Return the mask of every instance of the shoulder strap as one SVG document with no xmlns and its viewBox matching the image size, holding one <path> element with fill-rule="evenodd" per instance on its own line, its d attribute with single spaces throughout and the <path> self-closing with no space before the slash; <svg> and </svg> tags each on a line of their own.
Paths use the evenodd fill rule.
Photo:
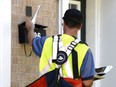
<svg viewBox="0 0 116 87">
<path fill-rule="evenodd" d="M 76 45 L 81 41 L 77 39 L 75 39 L 75 40 L 71 42 L 66 51 L 67 55 L 69 56 L 72 51 Z"/>
<path fill-rule="evenodd" d="M 58 47 L 59 43 L 59 39 L 60 39 L 59 35 L 55 35 L 54 37 L 53 35 L 53 50 L 52 54 L 53 52 L 52 57 L 52 61 L 54 62 L 56 60 L 58 51 L 59 49 L 59 45 Z"/>
<path fill-rule="evenodd" d="M 78 65 L 78 52 L 76 52 L 73 48 L 72 53 L 72 63 L 73 73 L 73 77 L 74 79 L 79 78 Z"/>
<path fill-rule="evenodd" d="M 52 61 L 59 65 L 61 65 L 66 62 L 68 57 L 74 48 L 80 41 L 81 40 L 76 39 L 70 43 L 70 44 L 67 48 L 66 52 L 62 51 L 59 51 L 59 39 L 60 39 L 59 35 L 55 35 L 53 38 L 53 54 L 52 58 L 53 56 Z"/>
</svg>

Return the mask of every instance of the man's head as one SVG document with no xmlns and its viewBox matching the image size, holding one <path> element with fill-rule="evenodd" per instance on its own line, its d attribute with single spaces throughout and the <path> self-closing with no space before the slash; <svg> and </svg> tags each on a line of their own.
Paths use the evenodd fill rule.
<svg viewBox="0 0 116 87">
<path fill-rule="evenodd" d="M 82 25 L 83 19 L 82 14 L 79 10 L 75 9 L 68 9 L 65 13 L 63 18 L 65 25 L 69 27 L 70 28 L 80 28 Z"/>
</svg>

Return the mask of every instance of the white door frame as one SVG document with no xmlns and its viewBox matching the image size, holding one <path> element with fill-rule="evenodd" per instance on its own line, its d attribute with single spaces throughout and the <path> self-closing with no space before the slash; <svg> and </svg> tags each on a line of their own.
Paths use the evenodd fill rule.
<svg viewBox="0 0 116 87">
<path fill-rule="evenodd" d="M 58 5 L 59 3 L 58 8 L 59 9 L 58 12 L 59 12 L 58 19 L 58 34 L 63 34 L 63 30 L 62 27 L 63 29 L 62 25 L 63 21 L 62 22 L 62 17 L 63 17 L 65 12 L 68 8 L 69 0 L 58 0 Z"/>
<path fill-rule="evenodd" d="M 86 37 L 87 42 L 91 49 L 94 55 L 95 67 L 100 67 L 100 0 L 87 0 L 87 6 L 86 11 L 87 15 L 86 13 L 87 16 L 86 19 L 87 17 L 86 22 L 86 34 L 87 32 Z M 100 82 L 98 81 L 96 81 L 94 87 L 100 87 Z"/>
<path fill-rule="evenodd" d="M 0 0 L 0 12 L 1 10 L 0 17 L 0 87 L 11 87 L 11 0 Z"/>
<path fill-rule="evenodd" d="M 95 0 L 95 22 L 96 20 L 95 25 L 95 65 L 98 67 L 100 67 L 100 5 L 101 7 L 100 3 L 101 5 L 100 0 Z M 95 83 L 95 87 L 100 87 L 100 82 L 99 81 Z"/>
<path fill-rule="evenodd" d="M 98 66 L 100 65 L 100 0 L 95 0 L 95 45 L 96 49 L 95 47 L 95 55 L 96 53 L 95 57 L 95 61 L 97 67 Z"/>
</svg>

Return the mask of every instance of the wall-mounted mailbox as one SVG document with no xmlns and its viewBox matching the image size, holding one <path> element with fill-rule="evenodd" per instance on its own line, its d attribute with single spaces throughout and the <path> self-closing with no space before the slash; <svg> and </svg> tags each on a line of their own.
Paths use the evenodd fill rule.
<svg viewBox="0 0 116 87">
<path fill-rule="evenodd" d="M 24 22 L 20 24 L 18 24 L 18 30 L 19 38 L 19 42 L 20 44 L 27 43 L 28 43 L 27 32 L 27 30 L 25 28 L 25 22 Z M 42 36 L 46 36 L 46 31 L 47 30 L 43 29 L 48 27 L 43 25 L 37 24 L 35 24 L 35 27 L 34 31 L 37 35 L 38 33 Z"/>
</svg>

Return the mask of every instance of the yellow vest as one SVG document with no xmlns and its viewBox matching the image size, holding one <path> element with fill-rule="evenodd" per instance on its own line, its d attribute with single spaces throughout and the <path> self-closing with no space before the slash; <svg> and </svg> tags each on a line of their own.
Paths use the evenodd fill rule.
<svg viewBox="0 0 116 87">
<path fill-rule="evenodd" d="M 52 61 L 52 56 L 53 48 L 52 50 L 53 43 L 53 39 L 54 38 L 50 37 L 48 38 L 47 38 L 45 42 L 42 50 L 42 54 L 40 60 L 39 68 L 40 74 L 40 76 L 50 71 L 54 70 L 57 66 L 57 64 L 53 62 Z M 89 48 L 88 46 L 82 43 L 78 43 L 78 45 L 73 49 L 78 52 L 78 66 L 79 76 L 80 74 L 80 69 L 84 58 L 86 53 Z M 67 59 L 66 63 L 63 64 L 61 68 L 61 72 L 63 77 L 68 77 L 73 78 L 73 76 L 71 76 L 73 72 L 72 69 L 73 71 L 72 67 L 73 69 L 72 64 L 72 55 L 71 53 L 68 57 L 68 61 Z M 60 37 L 62 41 L 64 46 L 66 46 L 71 42 L 75 40 L 75 38 L 66 34 L 61 35 Z"/>
</svg>

